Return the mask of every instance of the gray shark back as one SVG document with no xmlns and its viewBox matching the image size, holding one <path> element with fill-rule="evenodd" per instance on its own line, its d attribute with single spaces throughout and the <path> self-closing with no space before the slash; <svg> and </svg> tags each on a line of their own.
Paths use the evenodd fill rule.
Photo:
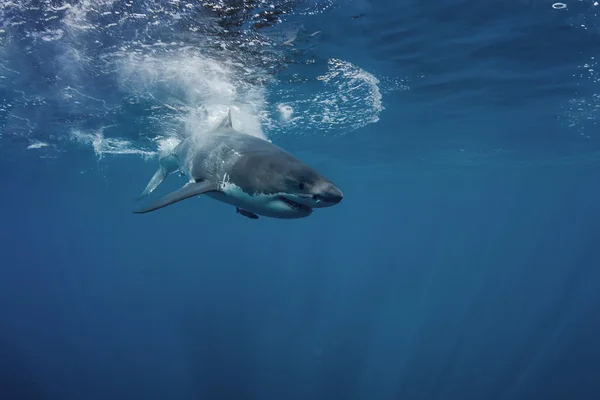
<svg viewBox="0 0 600 400">
<path fill-rule="evenodd" d="M 209 138 L 190 139 L 189 143 L 183 143 L 177 154 L 184 160 L 188 160 L 189 175 L 194 181 L 205 180 L 210 180 L 218 182 L 231 182 L 248 194 L 271 194 L 289 191 L 290 187 L 297 188 L 299 184 L 305 181 L 309 182 L 321 176 L 316 171 L 283 149 L 265 140 L 231 129 L 214 132 Z M 203 143 L 193 142 L 200 139 Z"/>
</svg>

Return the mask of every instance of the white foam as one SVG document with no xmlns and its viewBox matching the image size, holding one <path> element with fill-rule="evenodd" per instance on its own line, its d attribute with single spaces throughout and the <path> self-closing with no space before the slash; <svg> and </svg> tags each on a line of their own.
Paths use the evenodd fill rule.
<svg viewBox="0 0 600 400">
<path fill-rule="evenodd" d="M 265 101 L 264 89 L 258 86 L 253 86 L 243 82 L 241 77 L 225 62 L 216 60 L 200 53 L 193 49 L 181 49 L 162 53 L 144 54 L 131 53 L 119 63 L 120 82 L 123 88 L 142 98 L 150 95 L 154 101 L 161 101 L 167 106 L 175 99 L 179 100 L 184 112 L 180 117 L 184 127 L 183 136 L 210 132 L 226 116 L 229 109 L 233 109 L 233 122 L 236 129 L 265 139 L 266 137 L 261 127 L 261 116 L 263 112 Z"/>
<path fill-rule="evenodd" d="M 157 153 L 153 151 L 142 150 L 136 147 L 135 144 L 128 140 L 120 138 L 104 138 L 103 129 L 90 132 L 86 132 L 78 129 L 73 129 L 71 132 L 71 136 L 74 141 L 87 145 L 91 145 L 93 148 L 96 155 L 101 159 L 106 154 L 125 155 L 123 154 L 135 155 L 139 155 L 145 158 L 149 158 L 154 157 Z"/>
<path fill-rule="evenodd" d="M 44 142 L 38 141 L 34 141 L 33 143 L 28 146 L 27 147 L 28 150 L 34 149 L 38 149 L 49 146 L 49 144 Z"/>
<path fill-rule="evenodd" d="M 158 151 L 157 151 L 159 158 L 164 157 L 170 154 L 180 142 L 179 138 L 172 136 L 168 137 L 157 137 L 152 140 L 157 143 Z"/>
</svg>

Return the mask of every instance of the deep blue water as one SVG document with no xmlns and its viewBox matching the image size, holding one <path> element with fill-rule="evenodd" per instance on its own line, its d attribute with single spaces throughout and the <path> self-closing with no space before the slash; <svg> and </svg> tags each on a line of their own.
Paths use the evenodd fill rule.
<svg viewBox="0 0 600 400">
<path fill-rule="evenodd" d="M 592 0 L 566 2 L 567 8 L 554 9 L 551 1 L 313 1 L 245 2 L 246 8 L 219 1 L 87 0 L 79 3 L 56 1 L 3 2 L 0 6 L 0 250 L 0 398 L 5 399 L 555 399 L 600 399 L 600 144 L 599 7 Z M 273 140 L 328 176 L 344 191 L 344 201 L 301 220 L 245 219 L 232 207 L 207 198 L 194 198 L 149 214 L 134 216 L 135 198 L 156 170 L 158 153 L 186 135 L 204 133 L 231 107 L 236 128 Z M 172 175 L 156 191 L 164 194 L 181 186 L 184 179 Z"/>
</svg>

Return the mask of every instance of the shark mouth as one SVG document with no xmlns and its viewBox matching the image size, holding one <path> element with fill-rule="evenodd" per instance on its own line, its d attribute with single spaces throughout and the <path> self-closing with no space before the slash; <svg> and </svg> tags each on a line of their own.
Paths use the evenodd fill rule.
<svg viewBox="0 0 600 400">
<path fill-rule="evenodd" d="M 280 197 L 281 201 L 283 202 L 292 209 L 296 211 L 300 211 L 311 212 L 312 210 L 311 208 L 304 205 L 291 200 L 285 197 L 281 196 Z"/>
</svg>

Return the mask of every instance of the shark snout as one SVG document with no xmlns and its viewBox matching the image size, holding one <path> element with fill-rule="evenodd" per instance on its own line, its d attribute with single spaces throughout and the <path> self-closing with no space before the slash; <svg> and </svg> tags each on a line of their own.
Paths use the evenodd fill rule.
<svg viewBox="0 0 600 400">
<path fill-rule="evenodd" d="M 314 197 L 324 206 L 331 206 L 337 204 L 341 202 L 343 198 L 343 194 L 341 190 L 334 185 L 332 185 L 326 188 L 328 189 L 322 191 Z"/>
</svg>

